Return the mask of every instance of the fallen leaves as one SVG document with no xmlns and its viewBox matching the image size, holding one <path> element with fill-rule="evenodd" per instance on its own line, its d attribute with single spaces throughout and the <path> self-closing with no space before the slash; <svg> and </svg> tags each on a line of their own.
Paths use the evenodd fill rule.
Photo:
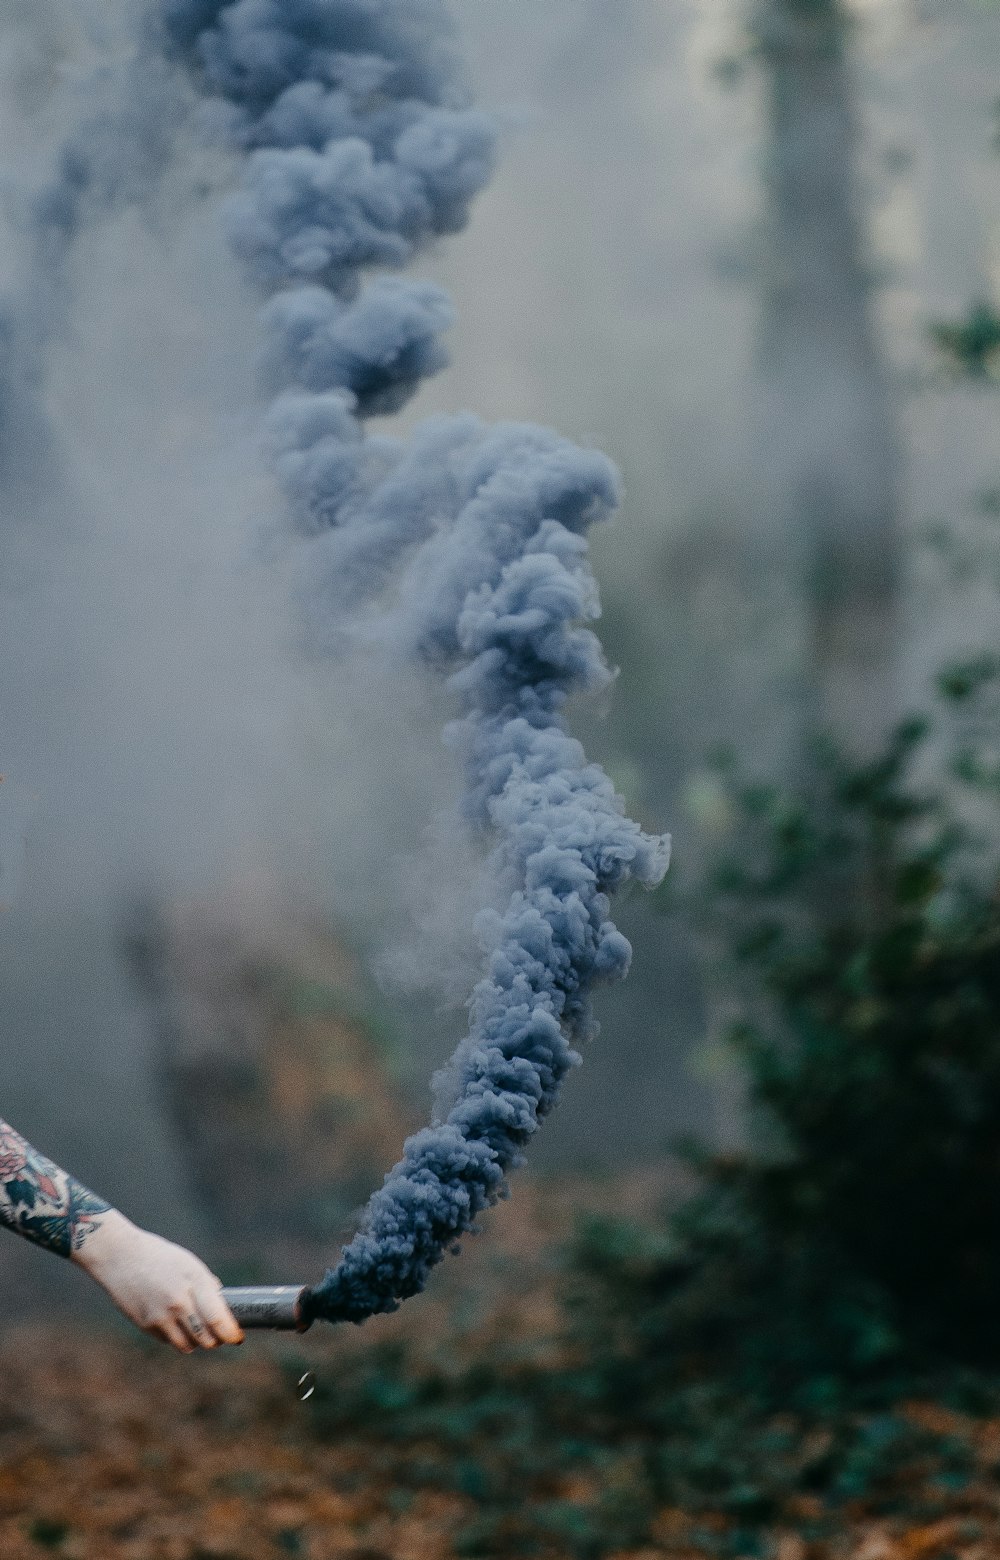
<svg viewBox="0 0 1000 1560">
<path fill-rule="evenodd" d="M 473 1485 L 435 1483 L 434 1471 L 422 1481 L 409 1478 L 428 1448 L 380 1441 L 378 1423 L 318 1441 L 310 1414 L 296 1399 L 284 1343 L 258 1338 L 242 1351 L 183 1360 L 139 1342 L 65 1329 L 11 1331 L 0 1343 L 0 1560 L 199 1560 L 453 1560 L 501 1551 L 475 1548 L 482 1501 Z M 836 1503 L 798 1489 L 760 1525 L 743 1530 L 731 1516 L 672 1505 L 654 1515 L 645 1544 L 633 1549 L 605 1549 L 607 1560 L 705 1560 L 711 1556 L 767 1556 L 769 1560 L 996 1560 L 1000 1553 L 1000 1494 L 995 1477 L 1000 1441 L 1000 1421 L 960 1414 L 936 1402 L 900 1404 L 895 1413 L 929 1437 L 957 1449 L 964 1476 L 929 1452 L 902 1466 L 893 1487 Z M 609 1491 L 592 1472 L 569 1467 L 552 1488 L 552 1499 L 577 1513 L 574 1523 L 539 1533 L 532 1552 L 544 1560 L 575 1560 L 600 1554 L 587 1537 L 588 1511 Z M 310 1363 L 329 1386 L 365 1339 L 331 1334 L 309 1339 Z M 815 1428 L 801 1435 L 803 1466 L 830 1449 Z M 477 1432 L 476 1456 L 489 1464 L 489 1430 Z M 526 1553 L 523 1532 L 514 1525 L 511 1555 Z M 621 1456 L 607 1477 L 620 1483 L 629 1461 Z"/>
</svg>

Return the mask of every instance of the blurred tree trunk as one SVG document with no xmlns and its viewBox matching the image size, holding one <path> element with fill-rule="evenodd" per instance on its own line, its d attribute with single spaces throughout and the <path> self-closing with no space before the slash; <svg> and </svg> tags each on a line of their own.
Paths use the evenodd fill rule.
<svg viewBox="0 0 1000 1560">
<path fill-rule="evenodd" d="M 769 244 L 759 350 L 763 378 L 764 450 L 772 491 L 804 576 L 810 645 L 806 670 L 807 720 L 833 733 L 848 749 L 861 756 L 874 748 L 897 713 L 894 666 L 899 633 L 901 581 L 900 495 L 901 453 L 893 391 L 873 325 L 855 162 L 857 127 L 845 42 L 849 24 L 841 0 L 756 0 L 751 26 L 766 78 L 770 135 L 768 168 Z"/>
<path fill-rule="evenodd" d="M 285 907 L 279 924 L 258 909 L 255 916 L 231 890 L 195 900 L 130 905 L 122 927 L 122 947 L 155 1017 L 159 1046 L 158 1083 L 179 1143 L 187 1179 L 213 1244 L 212 1257 L 251 1280 L 275 1273 L 304 1271 L 322 1261 L 396 1158 L 413 1121 L 394 1079 L 387 1039 L 367 1001 L 353 963 L 327 928 L 311 916 Z"/>
</svg>

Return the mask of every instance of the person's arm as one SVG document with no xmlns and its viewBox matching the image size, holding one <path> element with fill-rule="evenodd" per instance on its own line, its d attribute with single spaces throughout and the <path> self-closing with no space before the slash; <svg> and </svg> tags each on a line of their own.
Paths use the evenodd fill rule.
<svg viewBox="0 0 1000 1560">
<path fill-rule="evenodd" d="M 14 1128 L 0 1119 L 0 1224 L 41 1246 L 80 1265 L 108 1294 L 114 1303 L 135 1325 L 184 1352 L 242 1341 L 242 1331 L 222 1298 L 220 1282 L 193 1253 L 138 1227 L 31 1146 Z"/>
</svg>

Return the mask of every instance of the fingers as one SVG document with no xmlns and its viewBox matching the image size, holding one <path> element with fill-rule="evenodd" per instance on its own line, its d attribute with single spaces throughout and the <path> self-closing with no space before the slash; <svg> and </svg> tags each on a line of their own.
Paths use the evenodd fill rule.
<svg viewBox="0 0 1000 1560">
<path fill-rule="evenodd" d="M 193 1352 L 196 1346 L 194 1340 L 183 1328 L 179 1319 L 169 1316 L 153 1324 L 147 1329 L 151 1335 L 170 1345 L 180 1353 L 189 1354 Z"/>
<path fill-rule="evenodd" d="M 243 1342 L 243 1332 L 217 1290 L 198 1293 L 191 1291 L 183 1301 L 173 1304 L 167 1313 L 149 1324 L 146 1330 L 182 1353 L 189 1354 L 198 1349 L 211 1350 L 222 1344 L 237 1344 Z"/>
<path fill-rule="evenodd" d="M 212 1349 L 221 1344 L 235 1345 L 243 1342 L 243 1331 L 223 1298 L 219 1281 L 206 1268 L 203 1274 L 198 1274 L 193 1282 L 180 1322 L 192 1344 L 205 1349 Z"/>
<path fill-rule="evenodd" d="M 216 1348 L 218 1341 L 213 1332 L 202 1318 L 197 1310 L 190 1310 L 182 1319 L 182 1326 L 188 1338 L 198 1347 L 207 1349 Z"/>
<path fill-rule="evenodd" d="M 244 1333 L 221 1295 L 221 1285 L 213 1288 L 207 1283 L 200 1286 L 196 1292 L 199 1318 L 204 1325 L 206 1335 L 211 1341 L 201 1340 L 203 1347 L 212 1347 L 218 1344 L 236 1345 L 243 1342 Z"/>
</svg>

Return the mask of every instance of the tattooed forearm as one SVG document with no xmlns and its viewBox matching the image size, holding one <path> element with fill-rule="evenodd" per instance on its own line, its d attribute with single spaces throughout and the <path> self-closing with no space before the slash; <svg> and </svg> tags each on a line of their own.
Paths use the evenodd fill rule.
<svg viewBox="0 0 1000 1560">
<path fill-rule="evenodd" d="M 36 1150 L 7 1123 L 0 1119 L 0 1223 L 28 1239 L 62 1256 L 68 1257 L 80 1249 L 90 1232 L 97 1227 L 110 1205 L 91 1192 Z"/>
</svg>

